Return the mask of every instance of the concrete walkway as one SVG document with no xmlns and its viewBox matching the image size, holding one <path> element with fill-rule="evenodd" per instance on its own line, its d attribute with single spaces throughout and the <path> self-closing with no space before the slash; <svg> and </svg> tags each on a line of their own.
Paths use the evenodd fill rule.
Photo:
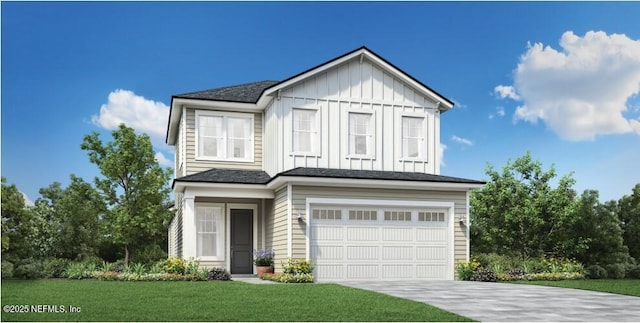
<svg viewBox="0 0 640 323">
<path fill-rule="evenodd" d="M 254 284 L 275 284 L 276 282 L 271 281 L 267 280 L 263 280 L 255 276 L 251 275 L 233 275 L 232 278 L 233 281 L 237 281 L 242 282 Z"/>
<path fill-rule="evenodd" d="M 640 322 L 640 297 L 627 296 L 605 293 L 563 288 L 501 283 L 489 283 L 458 281 L 418 282 L 405 281 L 400 282 L 344 282 L 339 284 L 351 287 L 374 291 L 426 303 L 457 314 L 481 321 L 504 322 L 530 322 L 535 321 L 556 322 Z"/>
</svg>

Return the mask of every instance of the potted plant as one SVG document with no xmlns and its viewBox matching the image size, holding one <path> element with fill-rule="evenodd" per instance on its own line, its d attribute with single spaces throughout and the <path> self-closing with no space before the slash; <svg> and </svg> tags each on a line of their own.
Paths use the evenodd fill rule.
<svg viewBox="0 0 640 323">
<path fill-rule="evenodd" d="M 254 253 L 254 263 L 256 267 L 257 276 L 261 278 L 263 274 L 268 273 L 274 273 L 273 263 L 274 265 L 274 260 L 275 252 L 271 249 L 264 249 L 262 250 L 254 250 L 253 255 Z"/>
</svg>

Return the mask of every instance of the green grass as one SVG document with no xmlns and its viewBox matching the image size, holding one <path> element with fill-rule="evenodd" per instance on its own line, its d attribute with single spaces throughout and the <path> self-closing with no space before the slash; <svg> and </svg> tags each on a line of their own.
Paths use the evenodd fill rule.
<svg viewBox="0 0 640 323">
<path fill-rule="evenodd" d="M 47 280 L 27 281 L 9 280 L 2 282 L 1 297 L 3 308 L 7 305 L 63 305 L 67 313 L 2 313 L 1 321 L 472 321 L 467 318 L 421 303 L 382 294 L 331 284 L 272 284 L 256 285 L 239 282 L 122 282 Z M 71 305 L 80 309 L 80 313 L 69 313 Z"/>
<path fill-rule="evenodd" d="M 518 281 L 517 283 L 559 287 L 580 289 L 612 293 L 624 295 L 636 296 L 640 297 L 640 279 L 599 279 L 595 280 L 577 280 L 555 281 Z"/>
</svg>

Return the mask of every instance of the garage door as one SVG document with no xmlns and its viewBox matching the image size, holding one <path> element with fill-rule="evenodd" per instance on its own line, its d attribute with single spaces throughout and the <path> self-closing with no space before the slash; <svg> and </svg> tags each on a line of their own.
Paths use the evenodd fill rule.
<svg viewBox="0 0 640 323">
<path fill-rule="evenodd" d="M 310 254 L 315 264 L 315 275 L 319 281 L 361 280 L 444 279 L 453 279 L 452 252 L 452 246 L 449 209 L 441 208 L 382 207 L 342 205 L 317 205 L 311 207 L 310 232 Z"/>
</svg>

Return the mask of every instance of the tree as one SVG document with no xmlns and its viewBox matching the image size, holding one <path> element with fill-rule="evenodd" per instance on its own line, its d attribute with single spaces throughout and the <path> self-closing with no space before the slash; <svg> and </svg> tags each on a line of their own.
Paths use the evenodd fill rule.
<svg viewBox="0 0 640 323">
<path fill-rule="evenodd" d="M 618 216 L 620 220 L 623 231 L 624 244 L 628 247 L 630 255 L 638 261 L 640 261 L 640 182 L 632 189 L 632 194 L 623 196 L 618 202 Z"/>
<path fill-rule="evenodd" d="M 31 238 L 33 235 L 33 221 L 31 215 L 26 209 L 24 197 L 14 184 L 8 185 L 5 177 L 1 177 L 1 184 L 2 238 L 2 252 L 3 258 L 8 258 L 11 260 L 23 259 L 32 256 L 33 246 Z"/>
<path fill-rule="evenodd" d="M 39 244 L 49 248 L 47 255 L 76 260 L 80 260 L 92 255 L 96 255 L 98 247 L 102 239 L 102 234 L 100 228 L 100 223 L 106 212 L 106 206 L 98 192 L 88 183 L 81 178 L 72 174 L 70 177 L 71 181 L 67 188 L 63 189 L 58 181 L 45 188 L 40 189 L 41 199 L 36 200 L 36 209 L 43 224 L 40 228 L 40 236 L 47 240 Z"/>
<path fill-rule="evenodd" d="M 565 241 L 570 234 L 567 229 L 574 220 L 571 215 L 575 196 L 572 186 L 575 182 L 571 175 L 560 177 L 557 188 L 552 188 L 550 182 L 557 176 L 553 165 L 547 172 L 543 171 L 540 162 L 533 161 L 529 152 L 512 163 L 509 161 L 500 174 L 489 164 L 486 170 L 489 180 L 483 188 L 471 193 L 472 247 L 479 252 L 495 252 L 505 254 L 515 254 L 524 258 L 549 253 L 563 253 L 567 245 Z"/>
<path fill-rule="evenodd" d="M 626 262 L 628 257 L 628 250 L 623 244 L 622 230 L 620 226 L 620 221 L 617 215 L 617 206 L 615 201 L 611 201 L 603 204 L 599 202 L 599 196 L 598 191 L 592 190 L 585 190 L 577 201 L 573 216 L 575 221 L 570 230 L 572 234 L 565 241 L 574 247 L 568 249 L 565 255 L 568 257 L 574 258 L 586 265 L 605 265 Z"/>
<path fill-rule="evenodd" d="M 125 257 L 125 263 L 128 263 L 132 245 L 152 242 L 162 240 L 166 234 L 166 224 L 172 216 L 169 206 L 169 196 L 170 190 L 168 184 L 172 171 L 168 169 L 162 169 L 155 159 L 150 139 L 146 134 L 136 135 L 133 129 L 121 124 L 118 129 L 112 132 L 113 141 L 103 144 L 96 132 L 84 137 L 81 149 L 88 151 L 90 161 L 98 166 L 103 178 L 95 178 L 95 184 L 110 208 L 107 214 L 108 234 L 111 239 L 124 247 Z"/>
</svg>

